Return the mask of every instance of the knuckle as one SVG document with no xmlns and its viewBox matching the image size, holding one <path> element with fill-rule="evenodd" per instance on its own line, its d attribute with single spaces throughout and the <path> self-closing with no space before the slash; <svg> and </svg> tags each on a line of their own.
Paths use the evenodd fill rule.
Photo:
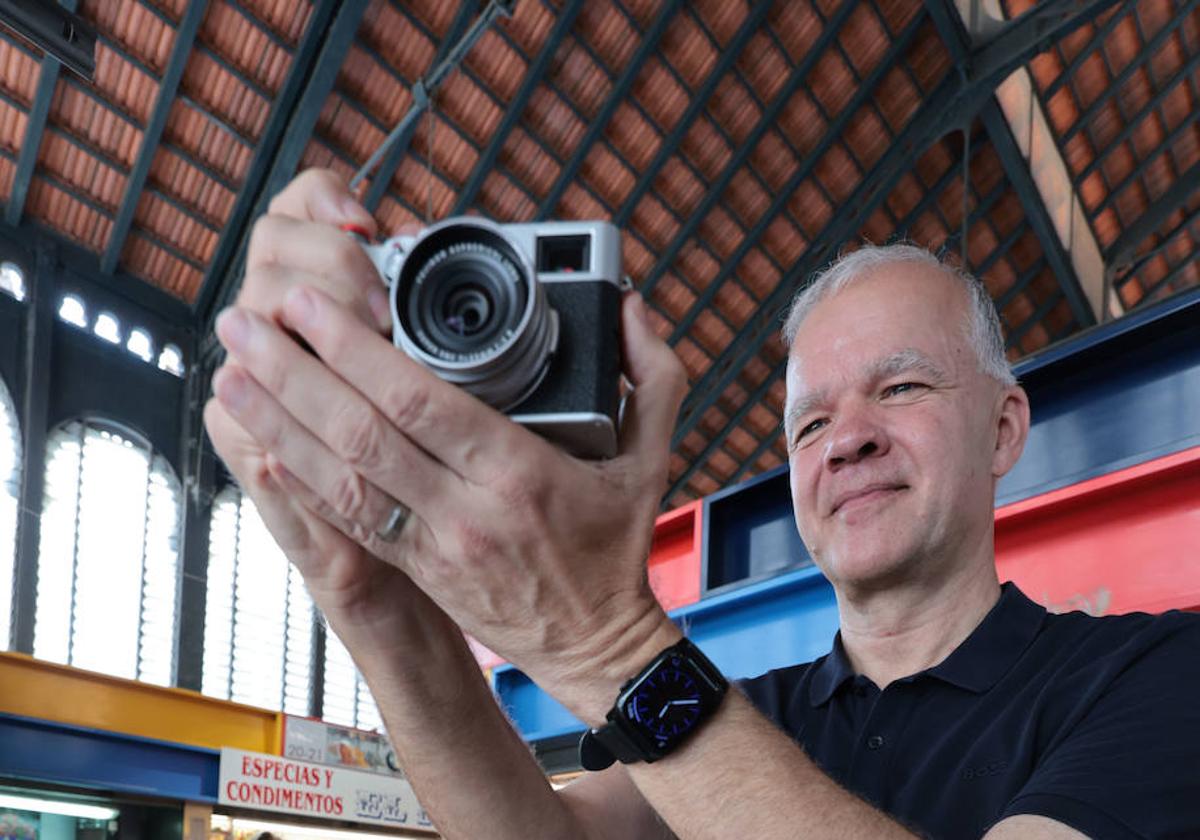
<svg viewBox="0 0 1200 840">
<path fill-rule="evenodd" d="M 348 463 L 358 468 L 369 469 L 377 467 L 382 460 L 383 442 L 383 434 L 380 424 L 372 411 L 356 404 L 351 404 L 342 411 L 337 419 L 335 448 Z"/>
<path fill-rule="evenodd" d="M 388 420 L 398 428 L 406 430 L 418 429 L 423 425 L 430 409 L 432 399 L 429 385 L 425 383 L 410 383 L 404 384 L 394 383 L 387 388 L 380 400 L 381 407 Z"/>
<path fill-rule="evenodd" d="M 367 488 L 364 479 L 352 470 L 346 470 L 334 483 L 330 503 L 336 514 L 355 527 L 364 527 L 363 518 L 367 511 Z"/>
<path fill-rule="evenodd" d="M 462 557 L 470 563 L 477 563 L 496 558 L 499 553 L 497 541 L 494 536 L 474 522 L 467 520 L 461 520 L 457 528 L 457 540 Z"/>
<path fill-rule="evenodd" d="M 264 215 L 253 223 L 247 249 L 247 264 L 248 274 L 250 269 L 273 264 L 278 262 L 280 239 L 283 233 L 283 226 L 280 220 L 269 215 Z"/>
</svg>

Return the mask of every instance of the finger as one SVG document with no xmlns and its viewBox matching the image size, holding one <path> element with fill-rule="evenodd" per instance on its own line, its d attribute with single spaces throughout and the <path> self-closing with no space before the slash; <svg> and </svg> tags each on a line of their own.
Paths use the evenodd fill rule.
<svg viewBox="0 0 1200 840">
<path fill-rule="evenodd" d="M 357 241 L 346 233 L 327 225 L 280 216 L 265 216 L 255 222 L 247 254 L 246 277 L 239 300 L 272 320 L 279 321 L 283 297 L 291 286 L 304 283 L 320 288 L 348 306 L 367 322 L 375 324 L 384 331 L 391 330 L 391 317 L 386 288 L 376 268 Z"/>
<path fill-rule="evenodd" d="M 210 399 L 204 410 L 204 423 L 217 453 L 233 474 L 242 490 L 254 501 L 256 509 L 282 549 L 291 556 L 304 557 L 311 547 L 309 531 L 306 524 L 271 475 L 266 463 L 256 446 L 254 455 L 245 444 L 247 434 L 216 399 Z"/>
<path fill-rule="evenodd" d="M 283 324 L 283 303 L 289 290 L 298 285 L 307 285 L 322 289 L 341 304 L 352 311 L 364 322 L 386 335 L 390 335 L 391 319 L 387 294 L 383 286 L 377 280 L 364 291 L 361 285 L 315 274 L 300 268 L 293 268 L 274 265 L 262 267 L 247 275 L 236 299 L 236 305 L 252 310 L 271 322 Z"/>
<path fill-rule="evenodd" d="M 267 462 L 273 480 L 298 504 L 347 537 L 353 539 L 374 556 L 394 566 L 402 568 L 407 558 L 422 550 L 434 537 L 423 520 L 415 514 L 410 515 L 397 535 L 391 540 L 382 540 L 376 532 L 364 534 L 357 525 L 339 514 L 330 502 L 317 493 L 273 455 L 268 455 Z M 365 540 L 359 541 L 359 536 L 365 536 Z"/>
<path fill-rule="evenodd" d="M 626 295 L 622 308 L 622 355 L 626 375 L 633 386 L 633 392 L 627 397 L 621 432 L 621 453 L 634 455 L 647 463 L 648 470 L 665 470 L 669 453 L 669 442 L 687 386 L 684 368 L 672 349 L 651 328 L 641 295 L 635 292 Z"/>
<path fill-rule="evenodd" d="M 349 189 L 348 183 L 332 170 L 315 168 L 306 170 L 294 179 L 278 194 L 272 199 L 268 209 L 269 215 L 284 216 L 303 221 L 313 221 L 336 227 L 345 224 L 352 224 L 366 228 L 373 236 L 376 226 L 373 217 L 361 204 Z"/>
<path fill-rule="evenodd" d="M 235 421 L 240 425 L 265 449 L 329 503 L 338 516 L 354 525 L 353 539 L 361 544 L 369 540 L 370 535 L 386 528 L 397 501 L 404 502 L 424 516 L 428 512 L 423 504 L 425 496 L 413 495 L 412 503 L 383 491 L 338 456 L 292 416 L 244 370 L 235 364 L 226 364 L 214 375 L 213 386 L 217 399 Z"/>
<path fill-rule="evenodd" d="M 510 467 L 516 454 L 527 457 L 554 452 L 550 444 L 456 386 L 446 382 L 377 335 L 364 328 L 343 308 L 316 289 L 298 288 L 289 293 L 285 306 L 286 324 L 308 342 L 326 364 L 372 402 L 387 420 L 406 436 L 462 478 L 483 485 Z"/>
</svg>

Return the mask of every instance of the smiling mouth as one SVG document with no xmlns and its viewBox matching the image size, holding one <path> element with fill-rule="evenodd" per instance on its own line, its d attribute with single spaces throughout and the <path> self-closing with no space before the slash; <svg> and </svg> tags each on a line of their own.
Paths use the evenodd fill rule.
<svg viewBox="0 0 1200 840">
<path fill-rule="evenodd" d="M 871 504 L 882 499 L 895 494 L 907 488 L 906 484 L 868 488 L 844 499 L 833 508 L 831 515 L 834 515 L 841 511 Z"/>
</svg>

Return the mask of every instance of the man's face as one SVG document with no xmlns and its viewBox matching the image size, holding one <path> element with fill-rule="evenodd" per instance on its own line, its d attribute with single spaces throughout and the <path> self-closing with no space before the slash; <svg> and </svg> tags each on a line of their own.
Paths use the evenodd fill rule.
<svg viewBox="0 0 1200 840">
<path fill-rule="evenodd" d="M 1004 388 L 979 371 L 977 357 L 965 336 L 967 293 L 955 279 L 923 265 L 902 263 L 878 267 L 815 306 L 801 326 L 789 358 L 786 419 L 794 510 L 801 536 L 819 566 L 835 584 L 867 591 L 887 587 L 920 575 L 937 575 L 990 547 L 995 472 L 1008 469 L 995 454 Z"/>
</svg>

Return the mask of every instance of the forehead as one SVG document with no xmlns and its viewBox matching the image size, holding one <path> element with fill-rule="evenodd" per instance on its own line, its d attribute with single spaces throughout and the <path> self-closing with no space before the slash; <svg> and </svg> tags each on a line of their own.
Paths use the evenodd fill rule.
<svg viewBox="0 0 1200 840">
<path fill-rule="evenodd" d="M 974 352 L 966 335 L 967 291 L 957 279 L 929 266 L 909 262 L 877 267 L 852 280 L 847 286 L 819 301 L 802 322 L 791 349 L 787 376 L 789 393 L 804 385 L 824 386 L 830 378 L 843 379 L 878 368 L 879 360 L 907 352 L 918 352 L 949 372 L 962 370 L 964 363 L 974 364 Z"/>
</svg>

